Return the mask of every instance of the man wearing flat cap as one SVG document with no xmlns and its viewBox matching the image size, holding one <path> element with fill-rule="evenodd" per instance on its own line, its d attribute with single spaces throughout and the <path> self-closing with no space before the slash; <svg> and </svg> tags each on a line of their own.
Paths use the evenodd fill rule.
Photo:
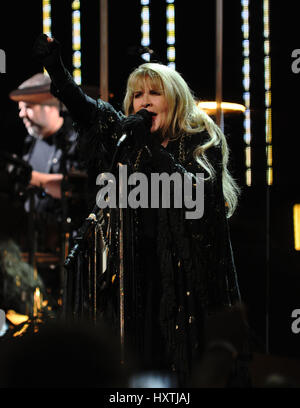
<svg viewBox="0 0 300 408">
<path fill-rule="evenodd" d="M 50 91 L 51 81 L 48 75 L 43 73 L 37 73 L 23 83 L 15 90 L 10 93 L 9 97 L 18 103 L 19 111 L 19 116 L 22 120 L 28 132 L 27 136 L 24 142 L 24 153 L 22 158 L 31 165 L 32 169 L 30 184 L 28 191 L 35 196 L 33 200 L 26 199 L 25 208 L 29 215 L 34 213 L 35 227 L 34 235 L 36 251 L 40 253 L 62 254 L 62 225 L 66 226 L 66 219 L 71 220 L 70 225 L 66 227 L 70 230 L 74 227 L 69 200 L 63 200 L 66 196 L 69 174 L 79 169 L 78 159 L 76 151 L 76 144 L 77 134 L 72 125 L 72 121 L 65 108 L 58 99 L 53 96 Z M 30 231 L 25 239 L 25 247 L 27 244 L 26 239 L 31 240 Z M 84 220 L 84 207 L 81 214 Z M 30 251 L 29 247 L 21 249 L 26 250 Z M 34 201 L 34 210 L 31 206 Z"/>
<path fill-rule="evenodd" d="M 32 176 L 30 184 L 34 186 L 43 188 L 49 195 L 55 198 L 61 198 L 60 180 L 63 178 L 64 171 L 61 160 L 63 151 L 66 158 L 66 170 L 70 170 L 74 161 L 76 134 L 72 126 L 71 119 L 62 117 L 61 112 L 64 108 L 57 99 L 50 92 L 51 81 L 48 75 L 42 73 L 38 73 L 24 82 L 15 90 L 10 93 L 10 98 L 18 103 L 19 109 L 19 116 L 22 120 L 28 132 L 28 136 L 25 140 L 24 156 L 23 157 L 33 168 Z"/>
</svg>

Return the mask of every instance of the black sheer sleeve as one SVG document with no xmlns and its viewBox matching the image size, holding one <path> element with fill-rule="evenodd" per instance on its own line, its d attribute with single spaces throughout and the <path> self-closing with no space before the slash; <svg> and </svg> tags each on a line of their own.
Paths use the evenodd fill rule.
<svg viewBox="0 0 300 408">
<path fill-rule="evenodd" d="M 54 73 L 50 73 L 51 81 L 51 93 L 55 96 L 65 105 L 69 112 L 73 120 L 77 123 L 81 125 L 88 126 L 92 123 L 95 118 L 97 109 L 97 102 L 84 93 L 81 88 L 77 85 L 67 70 L 64 70 L 64 74 L 57 75 Z"/>
<path fill-rule="evenodd" d="M 75 82 L 68 71 L 66 69 L 62 75 L 61 71 L 58 76 L 54 73 L 50 74 L 52 82 L 51 85 L 51 91 L 67 108 L 72 118 L 79 133 L 79 138 L 78 143 L 80 152 L 88 168 L 96 164 L 101 166 L 100 162 L 105 162 L 104 166 L 105 168 L 113 154 L 116 141 L 121 131 L 121 122 L 125 116 L 122 113 L 115 110 L 112 105 L 100 99 L 96 100 L 86 95 L 80 87 Z"/>
<path fill-rule="evenodd" d="M 67 108 L 74 122 L 74 126 L 78 133 L 77 144 L 77 150 L 80 162 L 84 165 L 87 170 L 88 174 L 89 203 L 94 203 L 97 191 L 96 180 L 98 175 L 110 168 L 111 163 L 116 147 L 116 143 L 121 133 L 121 123 L 124 118 L 123 113 L 115 110 L 112 105 L 100 99 L 95 100 L 86 95 L 80 87 L 75 82 L 68 71 L 64 69 L 64 71 L 50 74 L 52 82 L 51 87 L 51 91 Z"/>
</svg>

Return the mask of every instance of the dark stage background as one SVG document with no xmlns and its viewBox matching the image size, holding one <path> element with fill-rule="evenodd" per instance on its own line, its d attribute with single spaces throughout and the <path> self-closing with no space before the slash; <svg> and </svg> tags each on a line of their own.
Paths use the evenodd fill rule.
<svg viewBox="0 0 300 408">
<path fill-rule="evenodd" d="M 241 288 L 253 334 L 253 348 L 258 352 L 291 357 L 300 357 L 300 336 L 291 332 L 292 310 L 300 307 L 300 255 L 294 248 L 292 208 L 294 203 L 300 202 L 300 191 L 298 178 L 299 156 L 299 107 L 300 75 L 292 72 L 292 51 L 300 47 L 300 37 L 298 33 L 298 17 L 291 5 L 296 6 L 296 1 L 290 1 L 287 8 L 280 2 L 271 1 L 272 110 L 273 114 L 273 158 L 274 184 L 268 189 L 265 180 L 266 169 L 265 146 L 263 43 L 262 1 L 252 0 L 250 8 L 250 33 L 251 97 L 253 185 L 247 188 L 244 181 L 244 168 L 243 115 L 225 116 L 225 129 L 232 155 L 231 169 L 243 189 L 239 207 L 231 220 L 232 241 Z M 0 147 L 8 152 L 20 154 L 26 129 L 18 118 L 17 105 L 8 99 L 8 93 L 33 74 L 43 69 L 31 59 L 31 51 L 34 40 L 42 30 L 42 1 L 18 2 L 2 2 L 0 17 L 0 49 L 5 50 L 7 59 L 6 74 L 0 74 L 1 103 L 0 116 Z M 183 75 L 198 98 L 215 100 L 215 1 L 190 1 L 176 0 L 176 68 Z M 124 1 L 110 0 L 109 5 L 109 90 L 112 104 L 120 110 L 127 76 L 132 69 L 141 62 L 134 51 L 140 44 L 140 2 L 136 0 Z M 240 0 L 224 1 L 223 100 L 242 103 L 242 41 Z M 81 1 L 82 63 L 82 84 L 99 86 L 99 1 Z M 71 70 L 71 1 L 52 0 L 52 33 L 62 44 L 62 50 L 66 66 Z M 153 0 L 151 7 L 151 47 L 155 52 L 155 59 L 166 63 L 165 1 Z"/>
</svg>

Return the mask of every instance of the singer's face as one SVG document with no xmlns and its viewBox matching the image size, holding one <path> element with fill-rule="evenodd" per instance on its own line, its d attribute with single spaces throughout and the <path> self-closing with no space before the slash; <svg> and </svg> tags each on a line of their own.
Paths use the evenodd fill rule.
<svg viewBox="0 0 300 408">
<path fill-rule="evenodd" d="M 162 89 L 157 88 L 152 85 L 150 80 L 139 81 L 133 95 L 133 107 L 134 113 L 138 112 L 141 109 L 146 109 L 150 112 L 156 113 L 152 118 L 152 125 L 150 131 L 155 132 L 162 128 L 166 122 L 168 111 L 168 104 L 165 96 Z"/>
</svg>

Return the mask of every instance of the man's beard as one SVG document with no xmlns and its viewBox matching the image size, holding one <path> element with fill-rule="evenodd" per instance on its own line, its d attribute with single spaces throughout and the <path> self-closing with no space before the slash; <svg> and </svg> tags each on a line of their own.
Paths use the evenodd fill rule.
<svg viewBox="0 0 300 408">
<path fill-rule="evenodd" d="M 28 132 L 30 136 L 31 136 L 37 139 L 43 139 L 43 137 L 40 131 L 40 128 L 36 125 L 32 125 L 34 126 L 29 126 L 27 129 Z"/>
</svg>

